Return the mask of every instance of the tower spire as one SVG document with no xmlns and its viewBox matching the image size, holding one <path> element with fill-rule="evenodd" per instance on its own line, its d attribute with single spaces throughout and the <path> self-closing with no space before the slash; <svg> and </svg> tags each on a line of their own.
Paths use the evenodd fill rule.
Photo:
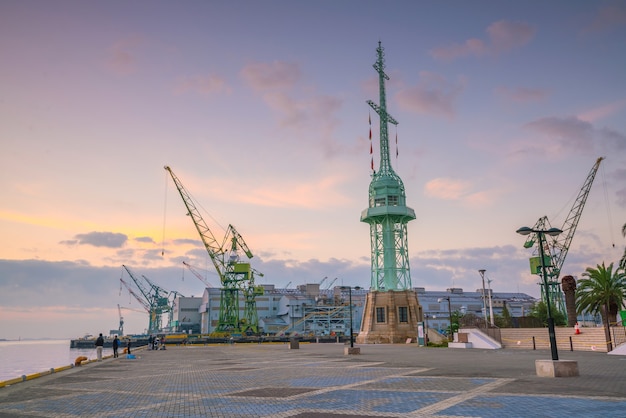
<svg viewBox="0 0 626 418">
<path fill-rule="evenodd" d="M 385 67 L 384 58 L 384 49 L 379 41 L 377 52 L 377 61 L 373 64 L 373 68 L 378 72 L 379 78 L 379 105 L 370 100 L 366 101 L 380 117 L 380 166 L 379 172 L 389 173 L 393 173 L 390 161 L 388 130 L 388 123 L 396 125 L 399 123 L 387 112 L 386 99 L 386 94 L 385 81 L 390 79 L 384 71 Z"/>
</svg>

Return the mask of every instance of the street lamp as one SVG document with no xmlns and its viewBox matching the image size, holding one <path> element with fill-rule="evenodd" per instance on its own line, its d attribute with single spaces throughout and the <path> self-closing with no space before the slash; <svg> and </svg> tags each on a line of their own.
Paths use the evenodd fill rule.
<svg viewBox="0 0 626 418">
<path fill-rule="evenodd" d="M 349 310 L 350 332 L 350 347 L 352 348 L 354 347 L 353 330 L 352 307 L 352 289 L 357 290 L 358 290 L 362 289 L 358 286 L 355 287 L 341 286 L 342 291 L 343 290 L 349 290 Z"/>
<path fill-rule="evenodd" d="M 531 233 L 536 233 L 538 238 L 539 244 L 540 259 L 541 265 L 543 282 L 545 293 L 547 312 L 547 318 L 550 344 L 551 348 L 552 360 L 557 362 L 558 356 L 555 332 L 554 318 L 552 317 L 551 310 L 548 281 L 545 262 L 544 258 L 543 237 L 546 234 L 552 236 L 557 236 L 564 231 L 557 228 L 551 228 L 547 230 L 537 230 L 527 227 L 521 227 L 516 232 L 521 235 L 528 235 Z"/>
<path fill-rule="evenodd" d="M 487 310 L 485 296 L 485 284 L 484 275 L 486 271 L 485 269 L 481 269 L 478 271 L 481 276 L 482 280 L 482 293 L 483 307 L 482 312 L 483 314 L 483 318 L 485 322 L 485 328 L 487 328 L 486 323 L 487 325 Z"/>
<path fill-rule="evenodd" d="M 448 337 L 449 341 L 452 341 L 452 325 L 451 306 L 450 297 L 448 296 L 440 298 L 439 297 L 438 301 L 440 304 L 443 300 L 447 300 L 448 305 L 449 321 L 449 329 L 450 329 Z"/>
</svg>

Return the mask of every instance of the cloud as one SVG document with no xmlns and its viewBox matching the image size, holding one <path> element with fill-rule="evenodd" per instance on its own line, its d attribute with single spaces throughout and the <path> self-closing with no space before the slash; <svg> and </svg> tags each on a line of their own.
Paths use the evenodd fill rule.
<svg viewBox="0 0 626 418">
<path fill-rule="evenodd" d="M 97 247 L 120 248 L 127 242 L 128 238 L 125 234 L 108 232 L 91 232 L 84 234 L 78 234 L 74 237 L 79 245 L 91 245 Z"/>
<path fill-rule="evenodd" d="M 618 185 L 619 189 L 615 193 L 616 198 L 616 202 L 621 208 L 626 208 L 626 169 L 618 169 L 613 172 L 611 177 L 614 181 L 614 184 Z"/>
<path fill-rule="evenodd" d="M 154 239 L 151 237 L 146 236 L 144 237 L 139 237 L 135 238 L 136 241 L 144 243 L 155 243 Z"/>
<path fill-rule="evenodd" d="M 240 74 L 250 87 L 258 91 L 263 91 L 281 89 L 291 89 L 300 78 L 301 72 L 298 64 L 281 61 L 275 61 L 271 63 L 253 63 L 248 65 L 241 70 Z"/>
<path fill-rule="evenodd" d="M 565 150 L 570 150 L 582 152 L 592 152 L 593 146 L 594 130 L 592 125 L 575 117 L 568 117 L 564 118 L 554 117 L 546 117 L 526 124 L 525 127 L 546 137 L 553 142 L 549 144 L 557 148 L 552 151 L 557 152 Z"/>
<path fill-rule="evenodd" d="M 138 63 L 135 55 L 135 51 L 142 42 L 140 37 L 136 36 L 134 36 L 120 40 L 111 46 L 108 50 L 107 65 L 113 72 L 119 75 L 129 75 L 135 73 L 138 68 Z"/>
<path fill-rule="evenodd" d="M 174 90 L 174 94 L 184 94 L 190 92 L 194 92 L 205 96 L 217 93 L 231 93 L 231 89 L 224 78 L 214 74 L 208 74 L 203 76 L 201 75 L 180 78 L 176 83 Z"/>
<path fill-rule="evenodd" d="M 446 178 L 436 178 L 426 183 L 425 188 L 425 192 L 427 196 L 447 200 L 457 200 L 468 193 L 470 186 L 469 182 L 465 181 Z"/>
<path fill-rule="evenodd" d="M 616 2 L 613 4 L 607 5 L 599 9 L 598 13 L 590 23 L 590 24 L 585 27 L 582 32 L 587 33 L 605 31 L 622 25 L 626 25 L 626 5 L 622 2 Z"/>
<path fill-rule="evenodd" d="M 278 116 L 279 127 L 297 130 L 300 136 L 307 132 L 315 132 L 316 140 L 322 144 L 325 156 L 332 157 L 344 151 L 333 137 L 334 132 L 339 123 L 339 119 L 335 115 L 340 109 L 343 101 L 335 96 L 311 94 L 307 89 L 308 96 L 296 96 L 293 90 L 297 87 L 301 77 L 301 72 L 298 64 L 279 61 L 275 61 L 271 63 L 256 63 L 248 65 L 240 71 L 240 75 L 252 89 L 260 93 L 263 100 Z"/>
<path fill-rule="evenodd" d="M 608 117 L 614 114 L 619 111 L 626 106 L 626 100 L 620 100 L 592 109 L 588 110 L 577 115 L 578 119 L 588 122 L 592 123 L 604 118 Z"/>
<path fill-rule="evenodd" d="M 435 59 L 450 60 L 469 55 L 476 56 L 489 55 L 496 55 L 527 44 L 534 37 L 535 29 L 529 24 L 522 22 L 511 22 L 504 20 L 493 23 L 486 29 L 488 40 L 484 40 L 473 38 L 467 40 L 460 44 L 454 44 L 449 46 L 433 48 L 430 53 Z"/>
<path fill-rule="evenodd" d="M 524 102 L 534 102 L 544 100 L 550 93 L 546 90 L 542 89 L 538 89 L 519 87 L 513 89 L 506 87 L 499 87 L 496 89 L 496 93 L 503 98 L 510 101 L 523 103 Z"/>
<path fill-rule="evenodd" d="M 469 206 L 476 207 L 483 207 L 489 204 L 493 201 L 492 193 L 487 191 L 476 192 L 472 190 L 473 186 L 469 181 L 449 178 L 436 178 L 426 183 L 424 190 L 426 196 L 444 200 L 450 200 L 461 201 Z"/>
<path fill-rule="evenodd" d="M 465 88 L 466 81 L 463 77 L 456 83 L 448 82 L 444 77 L 434 73 L 428 72 L 421 72 L 419 81 L 417 85 L 402 90 L 397 93 L 395 98 L 399 106 L 404 109 L 427 114 L 440 115 L 452 118 L 455 116 L 455 103 L 458 98 Z"/>
</svg>

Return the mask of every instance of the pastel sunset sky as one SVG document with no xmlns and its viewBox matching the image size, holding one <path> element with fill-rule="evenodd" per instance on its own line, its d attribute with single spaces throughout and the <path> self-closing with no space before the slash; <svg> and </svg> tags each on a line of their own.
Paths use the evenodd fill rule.
<svg viewBox="0 0 626 418">
<path fill-rule="evenodd" d="M 372 121 L 374 166 L 379 167 L 378 118 L 365 101 L 379 102 L 377 72 L 373 69 L 379 40 L 385 49 L 388 111 L 400 124 L 389 127 L 392 165 L 405 183 L 408 204 L 418 217 L 408 225 L 412 285 L 436 291 L 458 286 L 470 292 L 482 287 L 478 269 L 486 269 L 494 292 L 519 291 L 539 298 L 539 287 L 527 264 L 532 251 L 522 247 L 525 239 L 514 231 L 547 215 L 553 226 L 561 227 L 596 159 L 604 156 L 562 271 L 580 278 L 586 268 L 619 261 L 626 243 L 620 232 L 626 218 L 626 2 L 620 1 L 314 1 L 71 1 L 3 0 L 0 9 L 0 338 L 73 338 L 118 328 L 118 303 L 123 309 L 127 333 L 142 333 L 149 321 L 138 302 L 119 286 L 124 264 L 166 289 L 201 297 L 204 286 L 181 262 L 197 266 L 215 287 L 220 286 L 215 271 L 164 165 L 169 165 L 193 196 L 215 235 L 221 237 L 227 224 L 234 224 L 254 254 L 253 267 L 265 274 L 257 282 L 284 287 L 337 278 L 336 284 L 370 287 L 369 226 L 358 219 L 367 206 L 370 175 L 369 117 Z"/>
</svg>

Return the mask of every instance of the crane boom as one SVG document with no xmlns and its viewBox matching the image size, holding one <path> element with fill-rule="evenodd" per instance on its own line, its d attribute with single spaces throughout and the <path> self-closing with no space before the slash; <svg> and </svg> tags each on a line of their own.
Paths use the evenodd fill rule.
<svg viewBox="0 0 626 418">
<path fill-rule="evenodd" d="M 191 217 L 195 227 L 200 236 L 203 243 L 216 269 L 221 277 L 221 268 L 223 264 L 223 260 L 218 259 L 224 254 L 223 245 L 219 245 L 217 240 L 204 220 L 189 194 L 184 187 L 178 178 L 173 172 L 169 166 L 164 166 L 165 170 L 167 170 L 175 184 L 180 195 L 187 209 L 188 213 Z"/>
<path fill-rule="evenodd" d="M 242 237 L 232 225 L 228 225 L 223 241 L 220 245 L 201 215 L 190 195 L 168 165 L 164 168 L 170 175 L 176 186 L 186 208 L 220 278 L 221 285 L 220 294 L 220 312 L 216 330 L 222 332 L 237 332 L 258 333 L 258 324 L 255 297 L 263 292 L 262 287 L 254 285 L 254 273 L 262 275 L 250 267 L 250 262 L 240 261 L 240 249 L 249 260 L 253 255 Z M 239 299 L 240 291 L 243 296 L 245 303 L 243 319 L 239 317 Z M 227 244 L 231 245 L 227 249 Z"/>
<path fill-rule="evenodd" d="M 562 233 L 553 237 L 542 234 L 544 252 L 543 256 L 546 261 L 546 273 L 548 281 L 550 300 L 553 306 L 566 315 L 566 311 L 562 291 L 558 280 L 576 230 L 598 169 L 604 157 L 599 157 L 594 164 L 581 188 L 573 205 L 561 229 Z M 537 256 L 530 259 L 532 273 L 541 275 L 541 256 L 537 248 Z M 535 230 L 548 230 L 551 226 L 548 217 L 544 216 L 539 219 L 533 228 Z M 524 248 L 530 248 L 534 246 L 538 238 L 537 233 L 531 233 L 524 244 Z M 542 300 L 546 302 L 546 289 L 540 280 Z"/>
</svg>

